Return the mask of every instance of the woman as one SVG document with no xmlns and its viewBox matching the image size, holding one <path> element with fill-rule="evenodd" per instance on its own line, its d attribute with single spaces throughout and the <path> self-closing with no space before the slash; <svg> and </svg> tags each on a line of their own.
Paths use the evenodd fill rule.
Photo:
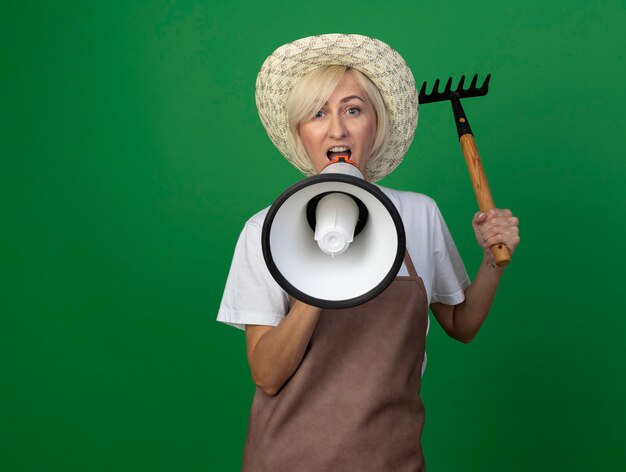
<svg viewBox="0 0 626 472">
<path fill-rule="evenodd" d="M 407 249 L 400 274 L 382 294 L 361 306 L 339 310 L 324 310 L 289 298 L 273 280 L 261 256 L 260 232 L 267 209 L 249 219 L 238 242 L 217 320 L 245 329 L 248 358 L 253 380 L 258 387 L 253 402 L 243 464 L 244 471 L 423 471 L 425 467 L 420 443 L 424 417 L 419 391 L 425 360 L 424 348 L 429 306 L 442 327 L 453 338 L 468 343 L 477 333 L 491 306 L 503 269 L 494 265 L 488 247 L 504 242 L 513 254 L 519 241 L 517 219 L 507 210 L 496 209 L 475 215 L 472 222 L 479 245 L 484 252 L 483 262 L 471 283 L 437 206 L 428 196 L 381 188 L 398 209 L 406 229 Z M 368 181 L 378 181 L 399 165 L 414 135 L 418 110 L 414 79 L 408 66 L 396 52 L 380 41 L 357 35 L 325 35 L 301 39 L 278 48 L 264 63 L 257 80 L 257 108 L 268 134 L 281 153 L 305 175 L 317 174 L 334 156 L 347 154 L 362 170 Z"/>
</svg>

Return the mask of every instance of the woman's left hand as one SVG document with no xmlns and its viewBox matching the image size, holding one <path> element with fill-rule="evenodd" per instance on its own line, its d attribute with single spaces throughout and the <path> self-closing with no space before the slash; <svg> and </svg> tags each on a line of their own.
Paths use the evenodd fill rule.
<svg viewBox="0 0 626 472">
<path fill-rule="evenodd" d="M 502 243 L 506 245 L 512 255 L 520 241 L 518 225 L 518 218 L 514 216 L 510 210 L 506 209 L 494 209 L 484 212 L 477 212 L 474 216 L 472 223 L 476 238 L 478 243 L 493 263 L 493 258 L 490 248 L 494 245 Z"/>
</svg>

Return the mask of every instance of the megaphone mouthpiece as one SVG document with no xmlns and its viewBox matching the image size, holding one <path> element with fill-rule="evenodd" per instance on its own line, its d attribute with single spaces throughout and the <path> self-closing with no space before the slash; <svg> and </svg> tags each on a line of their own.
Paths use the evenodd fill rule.
<svg viewBox="0 0 626 472">
<path fill-rule="evenodd" d="M 362 171 L 358 165 L 354 161 L 350 160 L 350 156 L 337 156 L 324 166 L 320 172 L 320 176 L 321 175 L 332 173 L 350 175 L 364 180 L 364 175 Z"/>
<path fill-rule="evenodd" d="M 317 204 L 315 212 L 316 216 L 315 233 L 314 238 L 323 252 L 332 256 L 341 254 L 347 250 L 354 237 L 355 231 L 359 217 L 359 207 L 351 197 L 343 193 L 333 192 L 322 197 Z"/>
</svg>

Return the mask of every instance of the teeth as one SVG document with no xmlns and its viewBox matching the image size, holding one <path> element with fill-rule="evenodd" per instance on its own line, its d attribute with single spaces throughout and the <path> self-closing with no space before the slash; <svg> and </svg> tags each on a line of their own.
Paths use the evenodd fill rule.
<svg viewBox="0 0 626 472">
<path fill-rule="evenodd" d="M 333 147 L 329 149 L 329 152 L 341 152 L 348 151 L 349 149 L 348 147 L 342 146 L 336 146 L 338 147 Z"/>
</svg>

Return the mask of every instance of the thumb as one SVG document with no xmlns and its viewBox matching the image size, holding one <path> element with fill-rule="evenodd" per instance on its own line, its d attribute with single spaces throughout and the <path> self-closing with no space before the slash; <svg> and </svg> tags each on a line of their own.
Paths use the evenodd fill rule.
<svg viewBox="0 0 626 472">
<path fill-rule="evenodd" d="M 474 215 L 473 222 L 474 224 L 478 225 L 482 223 L 486 220 L 487 216 L 486 213 L 481 212 L 479 211 Z"/>
</svg>

